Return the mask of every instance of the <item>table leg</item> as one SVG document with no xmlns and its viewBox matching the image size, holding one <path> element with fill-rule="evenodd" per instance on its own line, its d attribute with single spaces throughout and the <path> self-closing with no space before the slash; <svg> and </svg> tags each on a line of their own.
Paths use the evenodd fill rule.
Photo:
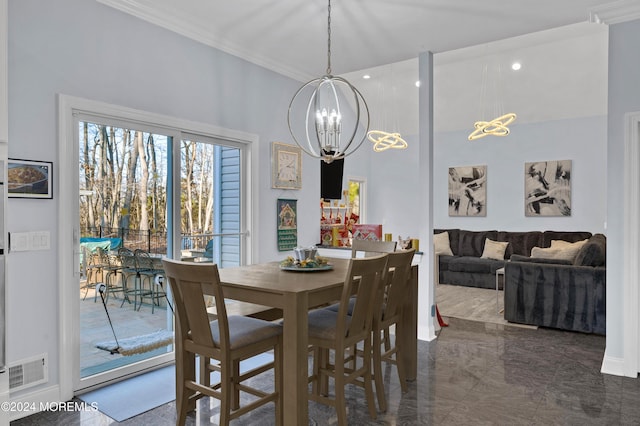
<svg viewBox="0 0 640 426">
<path fill-rule="evenodd" d="M 308 424 L 308 311 L 308 297 L 306 293 L 292 293 L 285 296 L 285 306 L 283 310 L 283 333 L 283 391 L 283 424 L 295 426 Z"/>
</svg>

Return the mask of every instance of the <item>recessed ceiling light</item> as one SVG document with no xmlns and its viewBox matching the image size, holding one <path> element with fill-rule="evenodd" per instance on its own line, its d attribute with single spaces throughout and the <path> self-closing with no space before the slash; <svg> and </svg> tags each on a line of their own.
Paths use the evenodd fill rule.
<svg viewBox="0 0 640 426">
<path fill-rule="evenodd" d="M 517 62 L 514 62 L 511 67 L 512 69 L 512 70 L 516 71 L 521 69 L 521 63 Z"/>
<path fill-rule="evenodd" d="M 371 77 L 370 75 L 366 74 L 364 76 L 363 74 L 363 79 L 370 79 Z"/>
<path fill-rule="evenodd" d="M 415 82 L 415 86 L 418 87 L 420 87 L 421 83 L 419 79 L 418 81 Z"/>
</svg>

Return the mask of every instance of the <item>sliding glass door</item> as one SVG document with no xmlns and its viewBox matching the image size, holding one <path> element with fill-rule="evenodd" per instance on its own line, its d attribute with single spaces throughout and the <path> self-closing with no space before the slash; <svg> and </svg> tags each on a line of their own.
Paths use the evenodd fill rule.
<svg viewBox="0 0 640 426">
<path fill-rule="evenodd" d="M 161 258 L 166 257 L 196 262 L 215 262 L 222 268 L 244 263 L 248 238 L 246 230 L 247 203 L 244 198 L 247 179 L 247 144 L 158 125 L 111 115 L 102 116 L 97 112 L 74 114 L 75 146 L 79 167 L 75 175 L 77 210 L 72 216 L 77 218 L 78 275 L 80 280 L 75 300 L 79 307 L 78 341 L 79 361 L 74 377 L 74 392 L 80 392 L 173 361 L 173 318 L 171 294 L 162 284 Z M 149 256 L 159 269 L 151 272 L 137 261 L 137 256 Z M 133 252 L 133 259 L 125 256 Z"/>
<path fill-rule="evenodd" d="M 171 136 L 146 129 L 139 125 L 123 126 L 104 121 L 80 120 L 78 124 L 79 140 L 79 212 L 81 279 L 79 296 L 80 304 L 80 379 L 87 378 L 172 352 L 172 340 L 167 338 L 172 330 L 172 311 L 157 278 L 162 274 L 160 269 L 154 269 L 139 260 L 144 256 L 155 258 L 158 265 L 162 256 L 172 256 L 168 239 L 168 206 L 171 201 L 169 182 Z"/>
</svg>

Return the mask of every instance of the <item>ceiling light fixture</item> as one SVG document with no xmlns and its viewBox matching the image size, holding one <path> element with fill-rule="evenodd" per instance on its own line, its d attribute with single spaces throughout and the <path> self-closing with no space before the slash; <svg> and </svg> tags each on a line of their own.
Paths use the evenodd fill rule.
<svg viewBox="0 0 640 426">
<path fill-rule="evenodd" d="M 407 142 L 403 139 L 398 131 L 390 132 L 382 130 L 370 130 L 367 134 L 367 138 L 374 143 L 373 148 L 374 152 L 381 152 L 391 148 L 398 149 L 404 149 L 408 146 Z M 381 109 L 383 116 L 389 115 L 385 112 L 391 108 L 393 120 L 392 126 L 396 131 L 398 126 L 395 112 L 396 110 L 395 106 L 396 92 L 393 82 L 393 65 L 390 65 L 390 83 L 392 91 L 391 102 L 387 102 L 384 95 L 384 82 L 380 82 L 380 100 L 379 104 L 384 107 L 379 108 Z M 381 123 L 386 127 L 387 123 Z M 384 116 L 382 121 L 385 121 Z"/>
<path fill-rule="evenodd" d="M 369 126 L 369 112 L 368 107 L 361 93 L 350 83 L 344 78 L 332 75 L 331 64 L 331 0 L 328 0 L 328 21 L 327 31 L 328 35 L 327 64 L 326 75 L 312 80 L 302 86 L 295 94 L 290 102 L 287 119 L 290 132 L 295 142 L 304 152 L 313 157 L 320 158 L 327 163 L 346 157 L 356 151 L 362 144 L 365 139 Z M 353 122 L 350 126 L 345 126 L 345 118 L 349 118 L 351 111 L 354 115 Z M 341 103 L 351 108 L 341 109 Z M 348 137 L 343 141 L 343 134 Z M 303 103 L 302 98 L 309 100 Z M 301 129 L 303 121 L 305 126 Z"/>
<path fill-rule="evenodd" d="M 515 113 L 504 113 L 504 107 L 502 103 L 502 96 L 497 89 L 501 81 L 501 68 L 498 64 L 498 73 L 494 83 L 493 94 L 495 101 L 493 114 L 500 116 L 489 120 L 479 120 L 474 123 L 474 131 L 468 137 L 468 141 L 473 141 L 489 135 L 498 136 L 507 136 L 510 132 L 509 126 L 517 117 Z M 482 76 L 481 99 L 480 105 L 481 111 L 484 106 L 484 100 L 487 88 L 487 66 L 485 63 Z"/>
<path fill-rule="evenodd" d="M 513 69 L 511 70 L 517 71 L 521 69 L 521 63 L 519 62 L 514 62 L 511 67 Z"/>
</svg>

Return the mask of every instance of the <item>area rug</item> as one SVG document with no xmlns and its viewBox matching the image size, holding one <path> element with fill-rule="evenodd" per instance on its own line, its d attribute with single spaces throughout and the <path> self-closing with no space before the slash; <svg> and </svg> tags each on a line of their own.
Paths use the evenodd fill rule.
<svg viewBox="0 0 640 426">
<path fill-rule="evenodd" d="M 124 380 L 78 396 L 82 400 L 88 404 L 96 403 L 99 411 L 119 422 L 123 421 L 175 400 L 175 367 L 171 365 L 128 379 Z"/>
</svg>

